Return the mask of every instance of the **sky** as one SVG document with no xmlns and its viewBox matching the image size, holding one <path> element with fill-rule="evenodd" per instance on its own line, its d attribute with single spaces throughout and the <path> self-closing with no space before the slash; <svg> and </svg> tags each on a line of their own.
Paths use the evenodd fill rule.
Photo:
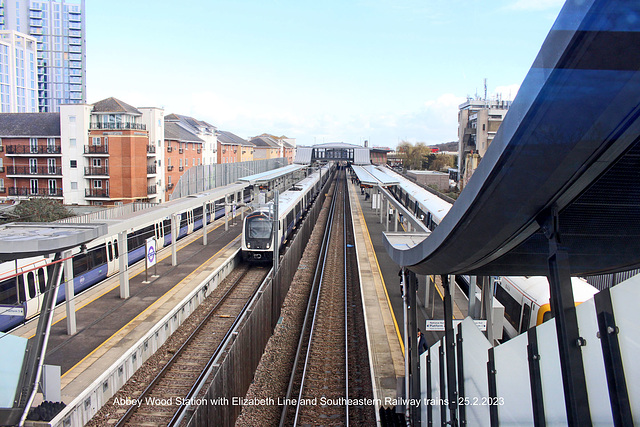
<svg viewBox="0 0 640 427">
<path fill-rule="evenodd" d="M 457 140 L 457 107 L 470 96 L 484 96 L 484 81 L 486 77 L 488 97 L 513 99 L 561 8 L 563 0 L 335 0 L 206 0 L 202 1 L 92 0 L 86 2 L 87 74 L 87 102 L 92 103 L 112 96 L 136 107 L 163 107 L 165 112 L 188 115 L 245 138 L 265 133 L 294 138 L 299 146 L 327 142 L 343 142 L 362 145 L 366 139 L 373 146 L 394 148 L 401 141 L 435 144 Z"/>
</svg>

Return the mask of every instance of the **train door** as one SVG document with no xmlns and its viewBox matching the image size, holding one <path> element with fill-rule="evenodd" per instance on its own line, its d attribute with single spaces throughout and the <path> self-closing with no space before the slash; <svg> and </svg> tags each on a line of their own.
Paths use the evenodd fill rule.
<svg viewBox="0 0 640 427">
<path fill-rule="evenodd" d="M 24 295 L 26 302 L 26 310 L 25 314 L 26 318 L 30 318 L 39 313 L 42 302 L 42 297 L 37 286 L 36 271 L 32 270 L 20 276 L 23 280 L 19 280 L 20 284 L 23 288 L 25 293 Z"/>
<path fill-rule="evenodd" d="M 523 311 L 522 318 L 520 326 L 520 333 L 522 333 L 529 329 L 531 320 L 531 307 L 529 304 L 525 303 L 523 305 Z"/>
<path fill-rule="evenodd" d="M 156 249 L 162 248 L 164 245 L 164 229 L 163 222 L 157 222 L 159 223 L 155 223 L 155 233 L 156 245 Z"/>
<path fill-rule="evenodd" d="M 119 269 L 118 256 L 117 238 L 112 238 L 108 240 L 106 245 L 107 259 L 108 274 L 111 274 Z"/>
</svg>

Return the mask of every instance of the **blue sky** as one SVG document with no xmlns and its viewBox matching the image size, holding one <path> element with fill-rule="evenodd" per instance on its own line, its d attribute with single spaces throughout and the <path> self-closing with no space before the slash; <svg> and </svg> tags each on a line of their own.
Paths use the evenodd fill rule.
<svg viewBox="0 0 640 427">
<path fill-rule="evenodd" d="M 457 140 L 457 107 L 468 95 L 483 94 L 483 78 L 488 78 L 488 96 L 514 97 L 562 6 L 562 0 L 495 0 L 484 2 L 473 0 L 352 0 L 313 2 L 305 0 L 145 1 L 87 1 L 87 100 L 91 103 L 112 96 L 138 107 L 165 107 L 165 113 L 187 114 L 245 138 L 265 132 L 297 138 L 298 145 L 340 141 L 358 144 L 367 139 L 375 146 L 395 147 L 400 140 L 433 144 Z"/>
</svg>

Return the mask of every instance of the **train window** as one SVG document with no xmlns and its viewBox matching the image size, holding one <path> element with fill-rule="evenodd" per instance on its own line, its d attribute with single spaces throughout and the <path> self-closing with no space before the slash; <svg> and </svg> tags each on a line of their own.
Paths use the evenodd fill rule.
<svg viewBox="0 0 640 427">
<path fill-rule="evenodd" d="M 95 249 L 95 250 L 91 251 L 92 267 L 96 267 L 106 263 L 107 261 L 106 251 L 106 247 L 105 246 L 101 246 L 101 247 Z"/>
<path fill-rule="evenodd" d="M 113 253 L 112 244 L 110 240 L 108 243 L 107 241 L 107 248 L 108 258 L 110 262 L 113 260 Z"/>
<path fill-rule="evenodd" d="M 0 304 L 5 305 L 11 305 L 16 304 L 17 292 L 16 279 L 13 277 L 0 282 Z"/>
<path fill-rule="evenodd" d="M 38 271 L 38 283 L 41 295 L 42 294 L 44 294 L 46 289 L 46 279 L 45 275 L 44 268 L 39 268 Z"/>
<path fill-rule="evenodd" d="M 85 272 L 89 270 L 89 259 L 87 254 L 77 254 L 73 259 L 73 269 L 74 277 L 77 277 Z"/>
<path fill-rule="evenodd" d="M 180 228 L 187 226 L 188 220 L 187 216 L 188 216 L 186 212 L 184 213 L 182 213 L 181 218 L 180 224 Z"/>
<path fill-rule="evenodd" d="M 118 246 L 118 242 L 117 240 L 113 242 L 114 252 L 114 256 L 116 259 L 119 258 Z"/>
<path fill-rule="evenodd" d="M 521 309 L 521 305 L 510 295 L 508 293 L 505 289 L 500 286 L 496 286 L 495 295 L 499 302 L 503 305 L 505 309 L 504 313 L 505 317 L 514 328 L 518 331 L 519 329 L 519 325 Z"/>
<path fill-rule="evenodd" d="M 551 311 L 546 311 L 543 315 L 543 320 L 541 321 L 545 322 L 550 319 L 554 317 L 553 316 Z"/>
<path fill-rule="evenodd" d="M 199 207 L 198 207 L 193 210 L 194 218 L 195 219 L 201 219 L 202 217 L 203 210 L 201 206 Z"/>
<path fill-rule="evenodd" d="M 164 235 L 169 235 L 171 232 L 171 222 L 168 218 L 163 221 Z"/>
<path fill-rule="evenodd" d="M 525 332 L 529 327 L 531 314 L 531 309 L 529 305 L 528 304 L 524 304 L 523 308 L 523 312 L 521 325 L 520 332 L 521 333 Z"/>
<path fill-rule="evenodd" d="M 29 298 L 34 298 L 36 295 L 36 291 L 35 274 L 31 271 L 27 273 L 27 282 L 29 293 Z"/>
</svg>

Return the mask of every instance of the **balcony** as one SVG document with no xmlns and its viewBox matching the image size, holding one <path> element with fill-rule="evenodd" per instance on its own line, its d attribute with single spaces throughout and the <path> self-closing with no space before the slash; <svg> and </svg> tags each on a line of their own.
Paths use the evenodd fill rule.
<svg viewBox="0 0 640 427">
<path fill-rule="evenodd" d="M 84 148 L 84 154 L 109 154 L 108 147 L 108 145 L 85 145 Z"/>
<path fill-rule="evenodd" d="M 184 171 L 184 166 L 179 166 L 179 171 Z"/>
<path fill-rule="evenodd" d="M 157 194 L 157 190 L 155 185 L 153 186 L 148 186 L 147 190 L 147 194 Z"/>
<path fill-rule="evenodd" d="M 62 167 L 57 166 L 55 167 L 43 166 L 39 167 L 23 166 L 7 166 L 7 175 L 40 175 L 49 176 L 53 175 L 62 176 Z"/>
<path fill-rule="evenodd" d="M 197 151 L 198 154 L 201 154 L 202 150 L 201 148 L 198 148 Z"/>
<path fill-rule="evenodd" d="M 179 148 L 179 154 L 180 154 L 184 153 L 184 149 L 183 148 Z"/>
<path fill-rule="evenodd" d="M 108 176 L 109 174 L 108 167 L 106 166 L 102 166 L 100 167 L 85 167 L 84 170 L 84 175 L 87 176 Z"/>
<path fill-rule="evenodd" d="M 85 197 L 90 198 L 109 198 L 109 191 L 104 189 L 98 189 L 95 188 L 91 189 L 85 189 Z"/>
<path fill-rule="evenodd" d="M 7 190 L 5 189 L 7 188 L 1 187 L 0 188 L 0 194 L 5 194 Z"/>
<path fill-rule="evenodd" d="M 62 197 L 62 189 L 58 188 L 53 189 L 49 188 L 41 188 L 35 189 L 28 187 L 8 187 L 8 196 L 27 196 L 34 197 L 38 196 L 43 197 Z"/>
<path fill-rule="evenodd" d="M 172 165 L 168 165 L 170 166 L 167 166 L 167 170 L 169 171 L 173 171 L 173 167 L 174 168 Z"/>
<path fill-rule="evenodd" d="M 147 174 L 156 174 L 156 166 L 154 165 L 150 165 L 152 166 L 147 166 Z"/>
<path fill-rule="evenodd" d="M 148 146 L 147 144 L 147 153 L 150 154 L 156 153 L 156 146 L 154 145 L 149 144 Z"/>
<path fill-rule="evenodd" d="M 90 124 L 90 129 L 97 130 L 146 130 L 146 125 L 141 123 L 107 123 L 95 122 Z"/>
<path fill-rule="evenodd" d="M 167 146 L 167 152 L 172 152 L 172 150 L 173 150 L 171 146 Z"/>
<path fill-rule="evenodd" d="M 167 185 L 167 190 L 170 190 L 174 188 L 174 185 L 175 184 L 171 183 Z"/>
<path fill-rule="evenodd" d="M 24 145 L 6 145 L 6 151 L 8 155 L 44 155 L 61 154 L 61 145 L 40 145 L 36 146 Z"/>
</svg>

